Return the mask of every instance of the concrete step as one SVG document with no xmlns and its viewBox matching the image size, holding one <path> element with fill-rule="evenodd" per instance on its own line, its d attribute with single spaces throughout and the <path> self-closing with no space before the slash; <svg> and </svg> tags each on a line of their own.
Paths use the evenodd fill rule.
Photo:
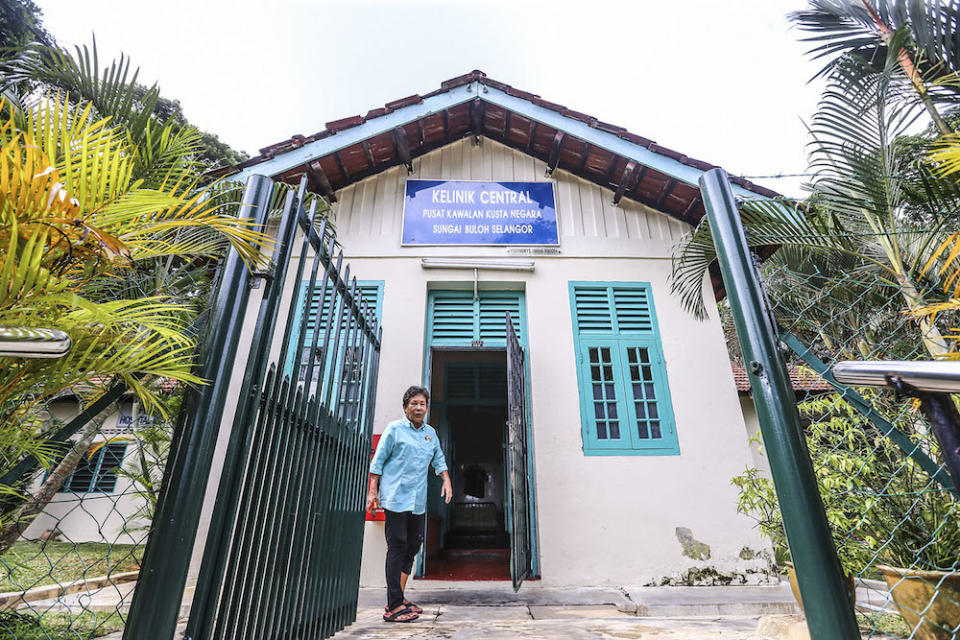
<svg viewBox="0 0 960 640">
<path fill-rule="evenodd" d="M 647 617 L 678 617 L 728 615 L 739 616 L 793 614 L 801 612 L 787 584 L 767 586 L 657 587 L 624 587 L 629 599 L 636 604 L 635 615 Z"/>
</svg>

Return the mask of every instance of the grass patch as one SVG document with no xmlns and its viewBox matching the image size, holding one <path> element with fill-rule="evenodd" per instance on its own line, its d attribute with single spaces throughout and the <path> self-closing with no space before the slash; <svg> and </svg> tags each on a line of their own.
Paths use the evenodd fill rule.
<svg viewBox="0 0 960 640">
<path fill-rule="evenodd" d="M 860 630 L 869 632 L 873 631 L 885 634 L 889 637 L 896 638 L 909 638 L 911 630 L 907 624 L 899 614 L 891 613 L 876 613 L 866 614 L 857 612 L 856 617 Z"/>
<path fill-rule="evenodd" d="M 63 613 L 26 613 L 0 612 L 0 639 L 13 638 L 17 640 L 83 640 L 100 637 L 123 629 L 124 621 L 119 613 L 97 612 L 84 612 L 73 616 Z"/>
<path fill-rule="evenodd" d="M 49 584 L 67 584 L 83 578 L 90 578 L 139 569 L 144 546 L 122 544 L 20 541 L 14 544 L 0 559 L 0 592 L 18 591 Z"/>
</svg>

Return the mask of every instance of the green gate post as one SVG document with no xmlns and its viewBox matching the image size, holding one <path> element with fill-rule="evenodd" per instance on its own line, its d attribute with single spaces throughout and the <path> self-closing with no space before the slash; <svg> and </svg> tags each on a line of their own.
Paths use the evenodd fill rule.
<svg viewBox="0 0 960 640">
<path fill-rule="evenodd" d="M 249 296 L 250 274 L 235 249 L 231 249 L 225 262 L 210 313 L 208 334 L 202 351 L 200 376 L 210 382 L 200 390 L 198 403 L 183 428 L 164 477 L 162 493 L 153 522 L 123 638 L 127 640 L 170 639 L 174 637 L 215 447 Z M 238 218 L 256 220 L 258 232 L 266 221 L 273 190 L 273 182 L 262 176 L 253 176 L 247 181 Z"/>
<path fill-rule="evenodd" d="M 851 640 L 860 637 L 807 450 L 786 366 L 777 348 L 778 340 L 756 267 L 753 263 L 727 174 L 723 169 L 713 169 L 700 176 L 700 187 L 712 232 L 742 354 L 747 367 L 760 425 L 790 549 L 797 575 L 810 635 L 814 640 Z"/>
</svg>

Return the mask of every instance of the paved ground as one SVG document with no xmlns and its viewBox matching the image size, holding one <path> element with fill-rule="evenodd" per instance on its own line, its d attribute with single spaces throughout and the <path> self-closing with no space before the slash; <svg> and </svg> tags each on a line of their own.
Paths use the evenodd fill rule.
<svg viewBox="0 0 960 640">
<path fill-rule="evenodd" d="M 488 582 L 413 582 L 409 585 L 407 595 L 426 609 L 419 622 L 391 625 L 382 621 L 385 588 L 360 589 L 357 622 L 335 636 L 335 640 L 534 640 L 606 640 L 623 639 L 686 640 L 719 638 L 723 640 L 809 640 L 788 586 L 687 587 L 552 588 L 530 581 L 516 594 L 508 583 Z M 79 606 L 108 612 L 128 604 L 133 583 L 99 591 L 93 598 L 88 594 L 72 595 L 34 605 L 41 610 L 65 610 Z M 866 603 L 868 593 L 858 594 L 858 600 Z M 120 633 L 102 640 L 120 640 Z"/>
<path fill-rule="evenodd" d="M 517 595 L 508 584 L 444 583 L 443 587 L 414 582 L 407 595 L 424 606 L 425 612 L 417 622 L 406 624 L 389 624 L 382 621 L 384 589 L 361 589 L 357 622 L 335 636 L 335 640 L 388 640 L 406 638 L 421 640 L 474 640 L 542 639 L 598 640 L 629 639 L 684 640 L 713 638 L 744 640 L 762 637 L 755 635 L 761 617 L 773 614 L 785 617 L 797 611 L 792 596 L 785 586 L 763 587 L 695 587 L 579 588 L 565 589 L 545 588 L 536 583 L 527 583 Z"/>
</svg>

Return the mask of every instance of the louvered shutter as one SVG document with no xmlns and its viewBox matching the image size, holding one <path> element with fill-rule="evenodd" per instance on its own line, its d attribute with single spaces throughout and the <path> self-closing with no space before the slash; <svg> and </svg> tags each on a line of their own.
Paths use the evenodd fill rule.
<svg viewBox="0 0 960 640">
<path fill-rule="evenodd" d="M 323 335 L 327 326 L 333 290 L 328 287 L 321 304 L 320 288 L 318 285 L 312 293 L 308 310 L 307 323 L 303 349 L 300 355 L 302 365 L 309 361 L 309 350 L 315 330 L 319 331 L 318 343 L 322 345 Z M 375 319 L 379 320 L 383 283 L 379 282 L 357 282 L 357 289 L 360 297 L 366 302 L 367 308 L 373 311 Z M 309 282 L 305 281 L 302 285 L 295 311 L 297 316 L 292 328 L 293 333 L 286 359 L 286 373 L 292 371 L 303 312 L 303 301 L 309 287 Z M 351 328 L 357 323 L 343 303 L 340 323 L 333 323 L 347 329 L 347 319 Z M 305 375 L 305 371 L 301 369 L 301 378 Z"/>
<path fill-rule="evenodd" d="M 506 313 L 509 312 L 514 320 L 516 333 L 523 334 L 522 318 L 524 313 L 523 294 L 517 291 L 479 291 L 476 300 L 472 291 L 432 291 L 429 300 L 429 322 L 428 331 L 430 343 L 436 345 L 469 346 L 480 341 L 486 346 L 504 346 L 506 342 Z"/>
<path fill-rule="evenodd" d="M 465 404 L 502 403 L 506 397 L 507 389 L 506 369 L 500 364 L 474 363 L 448 363 L 445 368 L 445 400 L 447 404 Z"/>
<path fill-rule="evenodd" d="M 575 312 L 576 328 L 577 333 L 598 333 L 608 335 L 623 333 L 652 333 L 654 329 L 647 288 L 624 285 L 604 286 L 576 285 L 573 292 Z"/>
</svg>

